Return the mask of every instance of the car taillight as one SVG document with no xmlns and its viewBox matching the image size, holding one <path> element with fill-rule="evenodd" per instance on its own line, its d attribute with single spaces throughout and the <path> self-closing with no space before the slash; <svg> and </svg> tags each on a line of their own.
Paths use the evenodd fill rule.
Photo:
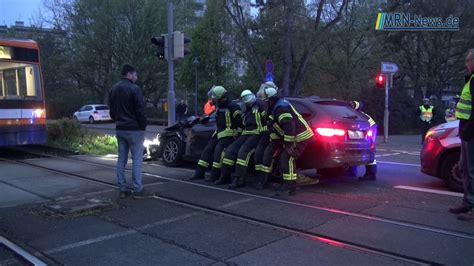
<svg viewBox="0 0 474 266">
<path fill-rule="evenodd" d="M 345 130 L 341 129 L 329 128 L 325 128 L 317 127 L 319 128 L 315 128 L 316 133 L 320 135 L 321 136 L 327 137 L 340 136 L 344 136 L 345 134 Z"/>
<path fill-rule="evenodd" d="M 367 132 L 367 136 L 368 138 L 372 138 L 373 136 L 373 132 L 370 128 Z"/>
</svg>

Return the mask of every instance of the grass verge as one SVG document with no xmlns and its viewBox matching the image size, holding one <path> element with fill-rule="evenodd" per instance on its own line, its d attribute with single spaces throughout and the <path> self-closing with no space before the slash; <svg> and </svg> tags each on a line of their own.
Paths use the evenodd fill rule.
<svg viewBox="0 0 474 266">
<path fill-rule="evenodd" d="M 88 132 L 81 124 L 71 119 L 64 118 L 52 122 L 48 122 L 47 126 L 48 138 L 48 145 L 53 147 L 72 151 L 81 154 L 101 155 L 110 154 L 117 154 L 117 140 L 115 136 L 106 135 Z"/>
</svg>

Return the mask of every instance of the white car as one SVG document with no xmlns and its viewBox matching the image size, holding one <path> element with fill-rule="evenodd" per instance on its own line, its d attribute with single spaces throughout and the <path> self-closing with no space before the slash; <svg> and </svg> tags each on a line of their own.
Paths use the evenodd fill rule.
<svg viewBox="0 0 474 266">
<path fill-rule="evenodd" d="M 73 117 L 76 121 L 81 122 L 88 122 L 92 124 L 93 123 L 97 121 L 108 121 L 112 120 L 110 116 L 109 109 L 110 108 L 106 105 L 100 104 L 93 104 L 89 105 L 85 105 L 83 106 L 77 111 L 73 114 Z"/>
<path fill-rule="evenodd" d="M 421 171 L 429 175 L 443 179 L 449 188 L 455 191 L 463 191 L 463 183 L 461 175 L 458 168 L 459 163 L 461 141 L 458 133 L 459 121 L 456 120 L 435 126 L 428 131 L 425 137 L 425 142 L 420 154 L 421 162 Z"/>
</svg>

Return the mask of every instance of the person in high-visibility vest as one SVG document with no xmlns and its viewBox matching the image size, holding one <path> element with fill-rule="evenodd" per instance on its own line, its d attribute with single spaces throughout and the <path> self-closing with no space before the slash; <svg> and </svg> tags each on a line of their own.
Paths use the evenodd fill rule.
<svg viewBox="0 0 474 266">
<path fill-rule="evenodd" d="M 459 120 L 459 136 L 461 140 L 461 153 L 459 167 L 462 176 L 464 188 L 464 197 L 461 206 L 450 208 L 449 211 L 458 215 L 458 220 L 474 221 L 474 115 L 472 111 L 474 107 L 472 96 L 474 92 L 474 49 L 470 49 L 466 57 L 465 62 L 469 75 L 461 93 L 460 99 L 456 107 L 455 117 Z"/>
<path fill-rule="evenodd" d="M 455 110 L 456 104 L 453 100 L 452 102 L 451 100 L 449 108 L 445 110 L 445 118 L 446 122 L 449 122 L 457 120 L 457 118 L 455 116 Z"/>
<path fill-rule="evenodd" d="M 374 119 L 360 109 L 362 109 L 362 103 L 361 103 L 357 101 L 352 101 L 351 104 L 352 108 L 356 110 L 366 117 L 366 118 L 369 123 L 369 129 L 367 132 L 368 136 L 370 134 L 369 138 L 373 145 L 375 145 L 375 142 L 377 134 L 377 125 Z M 365 173 L 364 175 L 359 177 L 359 180 L 376 180 L 377 167 L 375 158 L 374 156 L 374 160 L 366 165 L 365 168 Z"/>
<path fill-rule="evenodd" d="M 204 106 L 204 110 L 203 110 L 205 115 L 208 116 L 209 116 L 213 113 L 214 113 L 216 108 L 214 104 L 213 104 L 211 99 L 209 99 Z"/>
<path fill-rule="evenodd" d="M 418 111 L 419 115 L 420 127 L 421 132 L 422 144 L 424 143 L 425 136 L 428 131 L 432 126 L 432 125 L 434 106 L 430 105 L 430 99 L 426 98 L 423 99 L 423 104 L 419 106 Z"/>
</svg>

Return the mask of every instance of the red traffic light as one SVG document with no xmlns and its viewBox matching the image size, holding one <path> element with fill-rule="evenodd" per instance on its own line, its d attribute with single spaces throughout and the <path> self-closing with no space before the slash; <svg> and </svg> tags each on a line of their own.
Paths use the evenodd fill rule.
<svg viewBox="0 0 474 266">
<path fill-rule="evenodd" d="M 376 77 L 375 84 L 376 82 L 376 87 L 379 88 L 384 88 L 385 86 L 385 76 L 382 74 L 378 74 Z"/>
</svg>

